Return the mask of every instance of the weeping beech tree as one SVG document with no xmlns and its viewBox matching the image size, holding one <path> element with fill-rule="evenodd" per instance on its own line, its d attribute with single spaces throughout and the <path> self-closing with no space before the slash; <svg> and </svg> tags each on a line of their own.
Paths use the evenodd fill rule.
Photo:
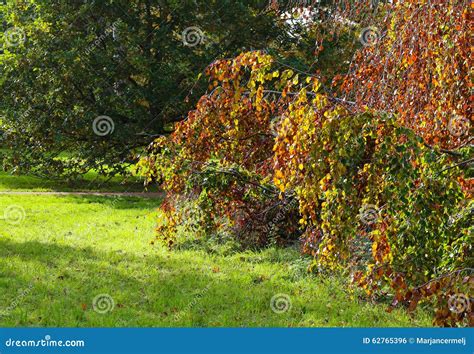
<svg viewBox="0 0 474 354">
<path fill-rule="evenodd" d="M 334 77 L 332 88 L 328 90 L 323 78 L 282 64 L 271 55 L 259 51 L 243 53 L 235 58 L 217 61 L 208 68 L 209 84 L 208 91 L 169 138 L 160 138 L 150 146 L 148 155 L 140 161 L 139 168 L 150 181 L 159 181 L 168 194 L 162 208 L 166 217 L 157 227 L 157 238 L 170 247 L 179 243 L 184 231 L 191 230 L 195 237 L 230 235 L 244 246 L 257 247 L 276 242 L 285 243 L 300 240 L 302 251 L 314 257 L 312 271 L 337 271 L 345 273 L 373 299 L 390 297 L 389 311 L 400 305 L 413 312 L 419 304 L 430 304 L 435 324 L 444 326 L 473 325 L 474 318 L 471 310 L 474 261 L 472 255 L 472 155 L 470 117 L 466 102 L 470 84 L 467 75 L 467 8 L 457 1 L 442 7 L 441 2 L 409 1 L 386 5 L 387 10 L 355 56 L 348 73 Z M 454 123 L 445 116 L 450 115 L 462 120 L 462 124 Z M 410 40 L 411 36 L 419 36 L 422 41 Z M 390 56 L 391 48 L 397 51 L 397 56 Z M 456 30 L 445 27 L 451 23 Z"/>
</svg>

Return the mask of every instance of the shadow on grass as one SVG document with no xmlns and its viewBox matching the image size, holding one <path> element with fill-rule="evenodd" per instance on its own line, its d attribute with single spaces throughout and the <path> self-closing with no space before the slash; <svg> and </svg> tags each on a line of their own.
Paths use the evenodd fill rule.
<svg viewBox="0 0 474 354">
<path fill-rule="evenodd" d="M 29 241 L 20 243 L 10 240 L 0 240 L 0 285 L 0 304 L 4 307 L 13 302 L 20 292 L 32 285 L 32 290 L 10 315 L 0 319 L 0 326 L 103 326 L 129 325 L 138 326 L 183 326 L 175 315 L 184 313 L 192 317 L 195 324 L 204 326 L 214 323 L 218 323 L 223 311 L 228 312 L 238 320 L 248 315 L 239 314 L 239 306 L 249 301 L 249 291 L 244 289 L 250 285 L 228 278 L 223 274 L 214 274 L 211 269 L 205 271 L 200 267 L 190 264 L 189 259 L 169 258 L 164 255 L 146 255 L 142 257 L 119 251 L 101 252 L 88 247 L 78 248 L 62 245 Z M 115 309 L 103 316 L 92 310 L 92 300 L 99 294 L 109 294 L 115 300 Z M 271 284 L 258 284 L 258 293 L 252 294 L 254 298 L 262 297 L 265 309 L 269 295 L 273 294 Z M 198 304 L 202 296 L 208 297 L 202 304 Z M 19 267 L 10 263 L 9 257 L 13 262 L 24 266 Z M 2 262 L 9 262 L 11 268 Z"/>
</svg>

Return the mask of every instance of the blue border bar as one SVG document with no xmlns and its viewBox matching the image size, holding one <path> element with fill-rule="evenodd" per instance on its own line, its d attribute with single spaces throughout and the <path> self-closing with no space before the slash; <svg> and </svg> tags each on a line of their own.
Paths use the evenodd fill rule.
<svg viewBox="0 0 474 354">
<path fill-rule="evenodd" d="M 0 333 L 0 353 L 42 353 L 145 354 L 149 353 L 172 354 L 303 354 L 314 353 L 318 354 L 417 353 L 459 353 L 474 354 L 474 328 L 445 329 L 441 328 L 314 328 L 294 329 L 272 328 L 217 328 L 213 329 L 195 328 L 97 328 L 1 328 Z"/>
</svg>

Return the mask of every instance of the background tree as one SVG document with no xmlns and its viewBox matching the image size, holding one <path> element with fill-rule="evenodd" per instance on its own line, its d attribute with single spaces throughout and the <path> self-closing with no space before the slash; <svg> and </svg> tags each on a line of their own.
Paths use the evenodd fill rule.
<svg viewBox="0 0 474 354">
<path fill-rule="evenodd" d="M 267 3 L 260 1 L 191 1 L 125 0 L 68 2 L 39 0 L 8 1 L 1 9 L 5 35 L 2 39 L 3 52 L 0 56 L 2 98 L 0 104 L 3 144 L 15 150 L 12 165 L 26 169 L 35 166 L 42 166 L 42 170 L 57 174 L 72 170 L 81 173 L 95 167 L 105 173 L 120 171 L 124 168 L 123 162 L 131 162 L 134 149 L 147 145 L 155 136 L 169 132 L 171 123 L 180 120 L 205 90 L 205 85 L 199 77 L 206 67 L 217 58 L 235 55 L 238 51 L 264 47 L 281 33 L 274 14 L 262 11 Z M 66 160 L 56 158 L 65 152 L 71 157 Z"/>
</svg>

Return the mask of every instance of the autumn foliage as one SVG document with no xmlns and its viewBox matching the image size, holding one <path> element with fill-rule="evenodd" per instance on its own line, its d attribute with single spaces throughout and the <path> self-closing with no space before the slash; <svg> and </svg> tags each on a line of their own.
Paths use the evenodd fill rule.
<svg viewBox="0 0 474 354">
<path fill-rule="evenodd" d="M 447 1 L 443 0 L 427 1 L 399 1 L 380 28 L 376 45 L 368 46 L 356 53 L 352 67 L 344 86 L 347 95 L 356 99 L 358 105 L 395 113 L 402 124 L 413 129 L 428 143 L 450 148 L 454 148 L 465 145 L 471 137 L 468 130 L 472 125 L 472 60 L 472 11 L 470 1 Z"/>
<path fill-rule="evenodd" d="M 209 91 L 169 137 L 158 138 L 150 147 L 148 155 L 141 160 L 139 168 L 150 181 L 158 181 L 168 193 L 162 209 L 167 219 L 157 227 L 157 237 L 171 247 L 178 243 L 182 231 L 187 230 L 198 236 L 226 235 L 246 246 L 259 247 L 272 243 L 280 244 L 301 240 L 301 251 L 315 257 L 311 270 L 317 272 L 336 271 L 345 273 L 373 299 L 390 298 L 389 312 L 395 306 L 405 306 L 411 311 L 423 303 L 433 307 L 435 324 L 443 326 L 473 325 L 472 302 L 473 281 L 472 232 L 472 176 L 467 168 L 472 161 L 469 92 L 471 88 L 468 36 L 469 7 L 458 1 L 442 7 L 442 2 L 406 1 L 389 7 L 379 26 L 380 36 L 377 41 L 357 52 L 349 73 L 335 78 L 333 93 L 327 93 L 318 77 L 283 66 L 270 55 L 260 51 L 244 53 L 233 59 L 218 60 L 208 67 Z"/>
</svg>

